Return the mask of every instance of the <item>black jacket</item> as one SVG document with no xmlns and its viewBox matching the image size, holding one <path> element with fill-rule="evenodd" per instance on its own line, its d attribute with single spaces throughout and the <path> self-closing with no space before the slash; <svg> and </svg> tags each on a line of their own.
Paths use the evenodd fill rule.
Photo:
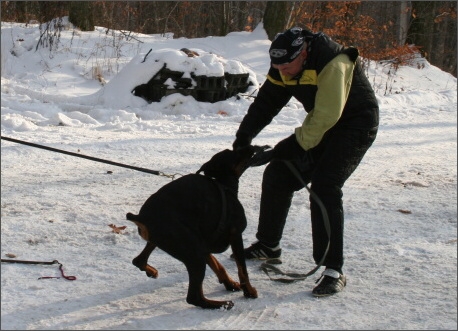
<svg viewBox="0 0 458 331">
<path fill-rule="evenodd" d="M 271 67 L 267 75 L 267 79 L 261 87 L 255 100 L 250 106 L 236 134 L 237 137 L 244 136 L 250 139 L 254 138 L 264 127 L 268 125 L 293 96 L 303 104 L 306 113 L 314 111 L 318 89 L 321 88 L 321 97 L 332 98 L 342 88 L 336 84 L 341 84 L 337 78 L 335 87 L 329 84 L 329 77 L 327 77 L 328 84 L 320 86 L 319 82 L 324 80 L 320 74 L 326 66 L 340 54 L 346 54 L 351 62 L 346 61 L 354 66 L 347 98 L 336 119 L 337 123 L 331 123 L 332 127 L 372 128 L 378 126 L 379 120 L 379 113 L 377 100 L 374 92 L 367 78 L 364 73 L 358 58 L 358 49 L 351 47 L 346 48 L 340 45 L 323 33 L 314 34 L 304 29 L 307 45 L 307 57 L 301 73 L 294 77 L 283 77 L 278 70 Z M 324 75 L 333 75 L 332 71 L 328 70 Z"/>
</svg>

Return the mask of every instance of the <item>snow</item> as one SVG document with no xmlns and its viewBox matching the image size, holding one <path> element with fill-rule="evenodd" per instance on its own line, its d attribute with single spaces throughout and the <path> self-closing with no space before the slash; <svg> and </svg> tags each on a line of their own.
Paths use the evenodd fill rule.
<svg viewBox="0 0 458 331">
<path fill-rule="evenodd" d="M 250 278 L 259 293 L 258 299 L 246 299 L 241 292 L 228 293 L 208 268 L 203 291 L 209 299 L 234 300 L 233 310 L 204 310 L 185 303 L 188 280 L 184 266 L 160 250 L 155 250 L 148 261 L 159 270 L 159 279 L 149 279 L 130 262 L 145 246 L 135 226 L 124 218 L 127 212 L 137 213 L 145 200 L 158 189 L 172 180 L 169 176 L 193 173 L 214 154 L 231 146 L 237 128 L 253 98 L 244 96 L 214 103 L 197 102 L 190 96 L 172 94 L 150 104 L 129 92 L 136 84 L 145 82 L 154 68 L 139 64 L 150 49 L 159 54 L 177 70 L 185 70 L 185 63 L 196 70 L 220 70 L 225 64 L 236 72 L 248 69 L 259 83 L 263 83 L 269 64 L 267 51 L 270 43 L 261 24 L 254 32 L 238 32 L 219 37 L 173 39 L 171 35 L 137 35 L 128 41 L 120 32 L 114 37 L 99 26 L 94 32 L 62 31 L 57 49 L 35 48 L 40 35 L 37 25 L 2 23 L 1 44 L 1 135 L 62 150 L 159 171 L 162 177 L 1 140 L 1 258 L 31 261 L 60 261 L 66 275 L 77 276 L 76 280 L 37 278 L 46 276 L 61 277 L 58 265 L 1 264 L 1 329 L 114 329 L 118 330 L 179 329 L 457 329 L 457 80 L 419 57 L 412 65 L 400 67 L 393 75 L 386 63 L 370 63 L 367 71 L 382 110 L 380 128 L 376 141 L 344 188 L 345 228 L 345 272 L 348 283 L 343 293 L 327 298 L 312 298 L 311 291 L 322 270 L 302 281 L 286 284 L 271 281 L 259 268 L 261 262 L 247 261 Z M 282 239 L 282 271 L 305 273 L 314 268 L 311 250 L 311 228 L 307 191 L 303 190 L 295 194 Z M 245 208 L 248 224 L 243 236 L 246 247 L 255 241 L 263 167 L 248 169 L 240 181 L 239 198 Z M 306 116 L 301 105 L 294 98 L 253 142 L 259 145 L 272 145 L 291 134 Z M 230 249 L 217 257 L 236 280 L 237 273 Z M 178 51 L 187 48 L 204 54 L 198 66 Z M 127 227 L 119 234 L 114 233 L 109 224 Z M 94 73 L 102 75 L 103 86 Z"/>
</svg>

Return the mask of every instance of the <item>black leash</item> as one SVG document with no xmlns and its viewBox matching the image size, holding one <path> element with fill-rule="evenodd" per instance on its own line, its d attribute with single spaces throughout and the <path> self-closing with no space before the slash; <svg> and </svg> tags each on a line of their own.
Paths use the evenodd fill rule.
<svg viewBox="0 0 458 331">
<path fill-rule="evenodd" d="M 330 224 L 326 208 L 319 198 L 307 185 L 303 180 L 298 171 L 289 161 L 284 161 L 289 168 L 301 183 L 308 191 L 310 195 L 316 202 L 319 206 L 322 212 L 325 229 L 328 236 L 328 244 L 322 258 L 315 268 L 305 274 L 295 273 L 287 273 L 272 265 L 275 262 L 269 263 L 269 259 L 259 267 L 267 274 L 267 276 L 272 280 L 287 283 L 305 279 L 316 272 L 323 264 L 328 252 L 330 244 Z M 147 173 L 168 177 L 173 179 L 178 174 L 168 175 L 161 172 L 144 168 L 127 165 L 111 161 L 62 150 L 20 140 L 1 136 L 1 139 L 47 150 L 87 159 L 112 165 L 131 169 Z M 271 161 L 273 149 L 266 150 L 271 147 L 266 145 L 252 157 L 251 162 L 247 167 L 263 165 Z M 64 276 L 61 264 L 56 260 L 49 262 L 23 261 L 17 260 L 7 260 L 1 259 L 2 262 L 24 263 L 35 264 L 50 264 L 59 263 L 60 265 L 60 269 L 64 278 L 72 277 L 74 276 Z M 280 274 L 291 278 L 274 278 L 269 275 L 269 272 Z M 41 277 L 44 278 L 54 278 L 52 277 Z"/>
<path fill-rule="evenodd" d="M 49 262 L 47 261 L 33 261 L 6 259 L 1 259 L 1 262 L 13 263 L 28 264 L 35 264 L 35 265 L 39 264 L 44 265 L 48 265 L 59 264 L 59 269 L 61 273 L 62 277 L 68 280 L 76 280 L 76 276 L 66 276 L 63 271 L 63 266 L 59 261 L 55 260 Z M 59 278 L 61 277 L 57 277 L 45 276 L 44 277 L 40 277 L 37 279 L 48 279 Z"/>
<path fill-rule="evenodd" d="M 264 271 L 271 280 L 286 283 L 290 283 L 308 278 L 308 277 L 316 272 L 323 264 L 328 252 L 330 245 L 330 238 L 331 232 L 329 219 L 328 214 L 326 208 L 315 192 L 312 191 L 303 180 L 300 174 L 296 168 L 292 163 L 288 161 L 284 161 L 287 166 L 301 183 L 307 190 L 311 196 L 319 206 L 322 212 L 325 229 L 328 237 L 328 241 L 327 246 L 325 252 L 323 256 L 317 265 L 312 270 L 305 274 L 297 273 L 290 273 L 281 271 L 280 269 L 272 265 L 274 262 L 269 263 L 269 259 L 265 262 L 261 264 L 260 268 Z M 268 272 L 272 272 L 275 274 L 290 277 L 288 278 L 273 278 Z"/>
<path fill-rule="evenodd" d="M 159 176 L 163 176 L 174 179 L 177 174 L 169 175 L 159 171 L 133 166 L 111 161 L 85 155 L 77 153 L 67 151 L 45 146 L 16 139 L 3 136 L 1 136 L 1 139 L 38 148 L 69 155 L 78 157 L 83 158 L 94 161 L 108 164 L 120 167 L 122 167 Z"/>
</svg>

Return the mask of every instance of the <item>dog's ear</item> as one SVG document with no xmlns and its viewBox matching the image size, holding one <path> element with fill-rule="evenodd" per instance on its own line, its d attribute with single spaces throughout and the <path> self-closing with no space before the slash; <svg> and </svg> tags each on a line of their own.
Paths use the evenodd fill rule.
<svg viewBox="0 0 458 331">
<path fill-rule="evenodd" d="M 226 149 L 214 155 L 210 160 L 203 164 L 201 168 L 196 173 L 204 172 L 205 175 L 210 177 L 217 178 L 226 177 L 234 174 L 234 169 L 236 158 L 236 154 L 232 150 Z"/>
<path fill-rule="evenodd" d="M 263 165 L 269 162 L 271 158 L 271 147 L 267 145 L 264 146 L 251 145 L 241 148 L 240 148 L 235 151 L 227 149 L 215 154 L 210 160 L 203 164 L 199 170 L 196 173 L 204 172 L 205 175 L 215 178 L 221 178 L 233 175 L 239 178 L 249 167 Z"/>
</svg>

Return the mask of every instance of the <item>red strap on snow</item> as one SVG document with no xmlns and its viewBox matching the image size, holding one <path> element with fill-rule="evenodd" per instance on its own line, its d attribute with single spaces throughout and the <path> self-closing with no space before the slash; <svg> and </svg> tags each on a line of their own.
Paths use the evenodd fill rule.
<svg viewBox="0 0 458 331">
<path fill-rule="evenodd" d="M 5 259 L 1 259 L 1 262 L 13 263 L 30 264 L 41 264 L 46 265 L 59 264 L 59 268 L 61 272 L 62 277 L 68 280 L 76 280 L 76 276 L 66 276 L 63 271 L 63 266 L 60 262 L 56 260 L 50 261 L 29 261 L 23 260 Z M 46 276 L 44 277 L 40 277 L 37 279 L 46 279 L 59 278 L 61 277 L 56 277 Z"/>
<path fill-rule="evenodd" d="M 76 276 L 66 276 L 63 271 L 63 266 L 62 264 L 58 262 L 56 263 L 59 263 L 59 268 L 61 272 L 62 277 L 68 280 L 76 280 Z M 46 276 L 42 277 L 37 278 L 39 279 L 44 279 L 61 278 L 59 277 Z"/>
</svg>

